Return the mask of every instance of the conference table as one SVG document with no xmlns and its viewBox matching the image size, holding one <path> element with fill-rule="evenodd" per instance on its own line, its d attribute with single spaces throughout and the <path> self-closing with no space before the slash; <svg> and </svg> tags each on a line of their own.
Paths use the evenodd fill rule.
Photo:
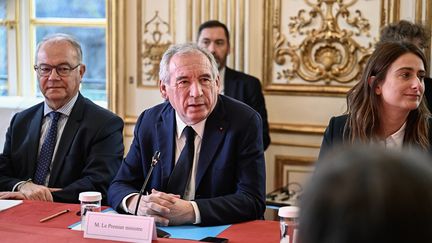
<svg viewBox="0 0 432 243">
<path fill-rule="evenodd" d="M 112 241 L 84 238 L 82 232 L 68 229 L 68 226 L 81 220 L 77 213 L 80 209 L 80 204 L 70 204 L 46 202 L 24 200 L 23 203 L 0 212 L 0 230 L 1 242 L 26 242 L 31 243 L 36 242 L 40 243 L 51 242 L 110 242 Z M 245 242 L 252 243 L 279 242 L 279 222 L 275 221 L 257 220 L 232 225 L 218 235 L 218 237 L 227 238 L 230 243 L 236 243 Z M 54 218 L 40 224 L 39 220 L 51 215 L 69 208 L 70 212 Z M 165 238 L 158 238 L 156 242 L 169 242 L 173 243 L 190 242 L 198 242 L 189 240 Z"/>
</svg>

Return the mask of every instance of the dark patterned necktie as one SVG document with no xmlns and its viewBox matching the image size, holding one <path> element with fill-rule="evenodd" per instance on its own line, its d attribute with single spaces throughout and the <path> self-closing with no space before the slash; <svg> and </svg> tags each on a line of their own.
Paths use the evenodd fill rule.
<svg viewBox="0 0 432 243">
<path fill-rule="evenodd" d="M 168 182 L 167 188 L 167 192 L 179 195 L 183 197 L 186 187 L 188 181 L 190 177 L 194 156 L 194 148 L 195 132 L 192 127 L 188 126 L 183 130 L 186 136 L 186 143 L 172 172 Z"/>
<path fill-rule="evenodd" d="M 33 181 L 36 184 L 44 185 L 49 169 L 52 159 L 56 143 L 57 133 L 58 121 L 60 117 L 61 113 L 57 112 L 51 112 L 50 114 L 51 120 L 51 124 L 49 128 L 48 133 L 42 145 L 37 164 L 37 166 Z"/>
</svg>

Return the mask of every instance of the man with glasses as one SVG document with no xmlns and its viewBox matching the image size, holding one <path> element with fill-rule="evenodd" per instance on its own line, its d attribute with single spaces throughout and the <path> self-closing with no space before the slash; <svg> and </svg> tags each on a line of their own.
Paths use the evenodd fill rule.
<svg viewBox="0 0 432 243">
<path fill-rule="evenodd" d="M 102 193 L 104 202 L 106 202 L 106 194 L 109 184 L 120 166 L 124 150 L 122 134 L 123 122 L 119 117 L 107 110 L 98 106 L 80 94 L 79 87 L 86 68 L 82 61 L 82 52 L 80 44 L 71 36 L 63 34 L 55 34 L 44 39 L 37 45 L 35 70 L 37 75 L 41 92 L 45 98 L 43 102 L 16 114 L 12 119 L 7 133 L 3 152 L 0 156 L 0 191 L 9 191 L 0 194 L 0 198 L 17 198 L 34 200 L 64 202 L 74 203 L 78 202 L 78 193 L 85 191 L 98 191 Z"/>
<path fill-rule="evenodd" d="M 153 216 L 159 225 L 197 224 L 208 225 L 227 224 L 262 218 L 265 207 L 265 169 L 262 134 L 262 123 L 260 115 L 247 105 L 228 97 L 218 94 L 220 81 L 216 62 L 212 54 L 195 44 L 180 44 L 172 47 L 166 51 L 161 60 L 159 75 L 160 79 L 159 86 L 161 94 L 166 102 L 144 111 L 138 119 L 135 127 L 134 138 L 130 149 L 109 189 L 108 196 L 109 204 L 116 210 L 133 214 Z M 138 206 L 139 192 L 150 172 L 153 171 Z M 160 155 L 159 162 L 151 169 L 152 157 L 155 153 Z"/>
</svg>

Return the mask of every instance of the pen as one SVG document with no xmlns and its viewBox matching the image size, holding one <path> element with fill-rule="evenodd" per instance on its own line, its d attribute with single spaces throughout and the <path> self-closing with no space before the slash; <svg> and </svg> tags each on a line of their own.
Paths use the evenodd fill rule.
<svg viewBox="0 0 432 243">
<path fill-rule="evenodd" d="M 70 211 L 69 209 L 64 209 L 66 210 L 63 210 L 59 212 L 47 217 L 40 220 L 41 223 L 49 220 L 61 215 L 66 213 Z"/>
</svg>

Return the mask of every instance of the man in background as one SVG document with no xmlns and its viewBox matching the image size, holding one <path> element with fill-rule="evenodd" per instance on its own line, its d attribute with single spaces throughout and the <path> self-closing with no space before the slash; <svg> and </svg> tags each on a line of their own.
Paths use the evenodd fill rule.
<svg viewBox="0 0 432 243">
<path fill-rule="evenodd" d="M 414 44 L 420 48 L 420 49 L 425 50 L 428 46 L 429 40 L 430 42 L 431 32 L 427 28 L 420 24 L 415 24 L 406 20 L 400 20 L 399 22 L 390 24 L 382 28 L 380 35 L 380 39 L 377 45 L 383 42 L 396 41 L 401 41 L 410 42 Z M 429 111 L 432 111 L 432 80 L 429 76 L 424 78 L 425 91 L 424 95 L 426 100 Z"/>
<path fill-rule="evenodd" d="M 267 117 L 267 113 L 265 104 L 265 100 L 263 95 L 260 81 L 256 78 L 250 75 L 231 69 L 226 66 L 227 57 L 230 52 L 230 42 L 229 33 L 226 25 L 216 20 L 210 20 L 201 24 L 198 31 L 198 39 L 197 41 L 199 46 L 205 48 L 211 52 L 215 58 L 217 63 L 221 82 L 220 93 L 241 101 L 247 104 L 259 113 L 263 122 L 263 138 L 264 150 L 266 150 L 270 143 L 269 127 Z"/>
<path fill-rule="evenodd" d="M 79 89 L 86 67 L 82 62 L 82 50 L 80 44 L 71 36 L 64 34 L 56 34 L 45 38 L 37 45 L 35 70 L 37 75 L 41 92 L 45 98 L 43 102 L 16 114 L 12 119 L 6 135 L 6 139 L 3 152 L 0 156 L 0 191 L 12 191 L 8 193 L 0 193 L 0 198 L 17 198 L 34 200 L 76 203 L 80 192 L 87 191 L 97 191 L 102 193 L 104 202 L 106 202 L 106 194 L 109 184 L 120 166 L 123 156 L 124 148 L 122 135 L 123 121 L 119 117 L 107 110 L 98 106 L 80 94 Z"/>
</svg>

